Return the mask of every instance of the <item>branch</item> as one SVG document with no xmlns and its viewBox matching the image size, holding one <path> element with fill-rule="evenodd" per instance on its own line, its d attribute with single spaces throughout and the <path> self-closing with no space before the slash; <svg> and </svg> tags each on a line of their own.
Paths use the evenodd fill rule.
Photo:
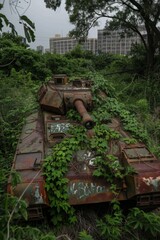
<svg viewBox="0 0 160 240">
<path fill-rule="evenodd" d="M 0 69 L 1 68 L 8 66 L 14 62 L 15 58 L 12 60 L 10 60 L 12 61 L 8 63 L 3 65 L 0 65 Z"/>
<path fill-rule="evenodd" d="M 67 236 L 69 235 L 63 235 L 65 234 L 61 235 L 57 237 L 56 236 L 56 240 L 57 240 L 63 237 L 64 239 L 64 236 L 67 240 L 71 240 L 72 239 Z"/>
<path fill-rule="evenodd" d="M 128 22 L 124 20 L 122 21 L 126 24 L 126 28 L 128 24 L 128 28 L 137 33 L 140 37 L 143 43 L 146 50 L 148 49 L 147 45 L 144 39 L 142 34 L 141 33 L 138 29 L 138 28 L 135 27 L 135 26 Z M 115 19 L 120 21 L 121 19 L 115 16 L 105 15 L 106 18 Z M 98 16 L 92 23 L 89 29 L 90 30 L 93 26 L 96 21 L 100 18 L 102 17 L 102 15 L 99 14 L 99 18 Z M 104 14 L 103 16 L 104 17 Z"/>
<path fill-rule="evenodd" d="M 28 189 L 30 185 L 31 185 L 34 180 L 39 174 L 42 170 L 41 168 L 36 174 L 33 179 L 29 183 L 22 193 L 14 207 L 9 217 L 7 224 L 7 235 L 6 240 L 9 240 L 10 236 L 10 223 L 14 213 L 16 209 L 16 208 L 21 200 L 23 196 Z"/>
<path fill-rule="evenodd" d="M 130 1 L 133 5 L 137 7 L 137 8 L 140 12 L 143 11 L 144 13 L 142 6 L 137 2 L 139 1 L 131 0 Z"/>
<path fill-rule="evenodd" d="M 148 14 L 145 13 L 147 12 L 145 12 L 140 4 L 138 4 L 138 2 L 134 0 L 130 0 L 130 2 L 138 8 L 140 13 L 143 18 L 145 22 L 147 22 L 148 25 L 148 22 L 154 32 L 156 33 L 160 41 L 160 32 L 155 25 L 154 21 L 153 21 L 150 19 Z"/>
<path fill-rule="evenodd" d="M 124 2 L 126 1 L 121 0 L 122 4 L 128 7 L 129 8 L 133 11 L 139 12 L 139 10 L 134 8 L 128 3 Z"/>
<path fill-rule="evenodd" d="M 143 35 L 141 33 L 138 29 L 139 28 L 134 27 L 134 25 L 130 25 L 130 29 L 131 29 L 139 35 L 141 39 L 146 50 L 148 50 L 148 48 L 145 40 L 144 39 Z M 127 22 L 126 21 L 126 23 L 127 23 Z"/>
<path fill-rule="evenodd" d="M 154 23 L 155 25 L 160 17 L 160 5 L 158 5 L 157 8 L 157 12 L 154 17 Z"/>
</svg>

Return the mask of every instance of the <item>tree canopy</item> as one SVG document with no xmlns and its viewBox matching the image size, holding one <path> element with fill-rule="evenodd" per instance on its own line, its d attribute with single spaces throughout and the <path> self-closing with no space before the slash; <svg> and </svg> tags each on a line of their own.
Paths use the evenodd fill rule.
<svg viewBox="0 0 160 240">
<path fill-rule="evenodd" d="M 133 0 L 126 1 L 122 0 L 108 0 L 110 1 L 102 0 L 91 0 L 87 1 L 83 0 L 76 1 L 72 0 L 65 0 L 65 6 L 70 18 L 70 22 L 75 25 L 75 27 L 70 34 L 79 38 L 87 36 L 89 29 L 97 25 L 100 18 L 106 18 L 106 26 L 112 29 L 116 29 L 120 28 L 124 30 L 124 32 L 132 31 L 140 36 L 146 50 L 147 54 L 147 58 L 146 60 L 148 68 L 152 69 L 154 65 L 155 55 L 157 51 L 160 51 L 160 28 L 158 28 L 158 24 L 160 21 L 160 0 L 141 0 L 137 1 Z M 62 4 L 62 0 L 44 0 L 46 7 L 51 8 L 55 10 Z M 146 32 L 146 36 L 143 35 L 138 27 L 143 26 Z"/>
</svg>

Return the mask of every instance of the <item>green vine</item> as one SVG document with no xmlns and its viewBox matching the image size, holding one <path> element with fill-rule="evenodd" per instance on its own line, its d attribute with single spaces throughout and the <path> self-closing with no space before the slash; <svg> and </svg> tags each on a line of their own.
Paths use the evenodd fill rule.
<svg viewBox="0 0 160 240">
<path fill-rule="evenodd" d="M 90 140 L 90 148 L 95 150 L 98 156 L 96 158 L 94 164 L 96 165 L 96 169 L 93 173 L 93 176 L 105 178 L 107 182 L 111 183 L 110 191 L 111 191 L 115 194 L 117 194 L 115 180 L 117 179 L 122 180 L 126 175 L 131 174 L 135 171 L 130 167 L 126 167 L 124 168 L 121 164 L 118 158 L 112 154 L 109 154 L 109 145 L 110 141 L 115 140 L 120 140 L 121 138 L 120 134 L 114 130 L 109 128 L 107 125 L 103 124 L 99 125 L 97 125 L 94 129 L 95 134 L 94 138 Z"/>
<path fill-rule="evenodd" d="M 52 154 L 46 158 L 43 166 L 44 168 L 44 174 L 46 178 L 46 188 L 50 202 L 52 219 L 53 224 L 57 226 L 62 222 L 69 223 L 73 223 L 77 220 L 74 214 L 74 209 L 69 203 L 68 191 L 67 186 L 68 180 L 65 176 L 68 170 L 68 166 L 70 162 L 73 158 L 73 154 L 78 150 L 80 146 L 84 145 L 86 142 L 86 137 L 84 133 L 85 132 L 84 127 L 81 126 L 70 129 L 69 133 L 73 136 L 64 139 L 61 143 L 55 145 L 53 148 Z"/>
<path fill-rule="evenodd" d="M 51 156 L 49 156 L 45 159 L 44 168 L 44 174 L 46 178 L 46 189 L 48 194 L 49 202 L 50 200 L 51 211 L 52 221 L 54 225 L 58 225 L 60 223 L 64 220 L 64 217 L 66 220 L 66 214 L 68 215 L 68 219 L 70 223 L 74 222 L 76 220 L 74 216 L 74 209 L 69 205 L 68 200 L 67 187 L 68 179 L 64 177 L 68 169 L 68 165 L 71 160 L 72 160 L 72 156 L 73 152 L 77 150 L 77 147 L 79 143 L 74 137 L 68 139 L 64 139 L 61 143 L 54 146 L 53 151 Z"/>
<path fill-rule="evenodd" d="M 112 98 L 108 97 L 105 99 L 100 99 L 99 96 L 97 100 L 96 98 L 95 101 L 98 106 L 94 112 L 93 113 L 94 116 L 96 121 L 98 122 L 100 121 L 105 122 L 111 120 L 112 117 L 116 117 L 120 119 L 123 125 L 123 128 L 127 131 L 131 133 L 133 138 L 135 138 L 139 141 L 142 141 L 146 143 L 148 142 L 148 137 L 147 133 L 142 124 L 139 123 L 136 119 L 135 115 L 130 113 L 128 110 L 126 110 L 123 104 L 118 102 L 115 98 Z"/>
</svg>

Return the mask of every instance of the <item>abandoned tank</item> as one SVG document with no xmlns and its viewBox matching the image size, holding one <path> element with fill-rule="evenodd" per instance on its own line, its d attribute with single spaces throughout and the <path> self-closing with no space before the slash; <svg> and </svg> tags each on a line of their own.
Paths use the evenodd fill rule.
<svg viewBox="0 0 160 240">
<path fill-rule="evenodd" d="M 67 133 L 70 126 L 83 126 L 86 130 L 87 138 L 94 139 L 94 131 L 95 123 L 89 113 L 94 109 L 93 98 L 91 91 L 92 82 L 88 80 L 82 80 L 80 79 L 69 82 L 66 75 L 54 75 L 53 79 L 41 87 L 38 93 L 38 98 L 40 106 L 40 110 L 26 118 L 26 122 L 22 130 L 17 147 L 13 163 L 12 169 L 16 170 L 20 175 L 22 180 L 14 189 L 11 184 L 11 178 L 8 182 L 8 192 L 27 201 L 29 216 L 33 219 L 39 219 L 43 217 L 43 209 L 50 207 L 47 192 L 45 186 L 45 177 L 43 173 L 43 161 L 50 153 L 55 145 L 71 135 Z M 109 140 L 109 153 L 115 155 L 120 164 L 124 168 L 131 167 L 134 171 L 122 179 L 115 179 L 116 187 L 118 191 L 116 199 L 121 202 L 130 201 L 134 200 L 137 206 L 149 208 L 160 205 L 160 162 L 155 155 L 150 152 L 146 145 L 140 142 L 132 143 L 127 143 L 121 140 Z M 68 171 L 65 176 L 68 180 L 67 184 L 69 201 L 70 205 L 78 205 L 111 202 L 115 197 L 115 193 L 110 188 L 111 183 L 104 178 L 94 176 L 93 172 L 97 167 L 95 163 L 96 153 L 93 149 L 79 149 L 75 154 L 69 165 Z M 121 122 L 119 118 L 113 118 L 110 122 L 106 123 L 109 128 L 119 133 L 119 135 L 125 138 L 131 138 L 130 133 L 124 130 Z M 75 109 L 81 117 L 82 121 L 78 122 L 69 120 L 66 115 L 71 109 Z"/>
</svg>

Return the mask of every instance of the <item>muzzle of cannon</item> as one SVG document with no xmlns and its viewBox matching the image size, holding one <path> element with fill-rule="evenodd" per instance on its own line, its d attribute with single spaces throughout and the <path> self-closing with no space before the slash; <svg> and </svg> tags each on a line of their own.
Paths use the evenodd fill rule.
<svg viewBox="0 0 160 240">
<path fill-rule="evenodd" d="M 91 117 L 87 111 L 82 100 L 78 99 L 74 101 L 74 105 L 81 116 L 83 120 L 83 124 L 87 130 L 89 130 L 93 128 L 95 124 Z"/>
</svg>

